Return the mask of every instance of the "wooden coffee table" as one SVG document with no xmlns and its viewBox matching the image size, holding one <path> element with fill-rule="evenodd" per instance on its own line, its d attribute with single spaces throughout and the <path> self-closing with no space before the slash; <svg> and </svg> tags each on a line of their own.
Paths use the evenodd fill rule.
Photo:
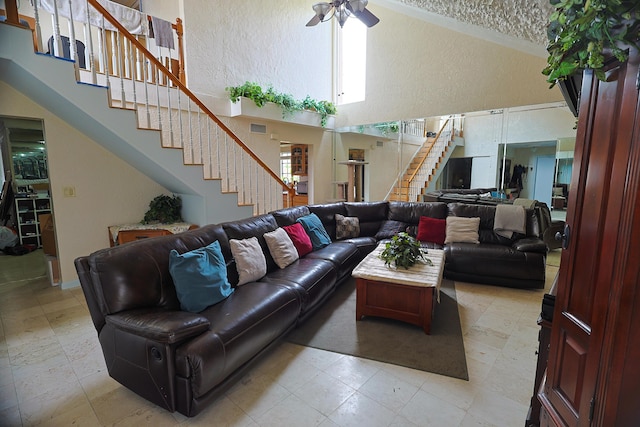
<svg viewBox="0 0 640 427">
<path fill-rule="evenodd" d="M 444 250 L 430 249 L 426 255 L 432 262 L 434 266 L 418 263 L 408 269 L 388 267 L 379 256 L 386 246 L 382 242 L 377 248 L 365 257 L 352 273 L 356 280 L 356 321 L 360 320 L 365 316 L 376 316 L 394 319 L 421 326 L 426 334 L 430 333 L 431 322 L 436 301 L 439 301 L 439 293 L 444 267 Z"/>
</svg>

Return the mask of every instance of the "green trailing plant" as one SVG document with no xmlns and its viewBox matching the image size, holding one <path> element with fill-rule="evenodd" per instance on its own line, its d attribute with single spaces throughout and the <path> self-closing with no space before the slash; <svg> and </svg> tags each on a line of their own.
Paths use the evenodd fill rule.
<svg viewBox="0 0 640 427">
<path fill-rule="evenodd" d="M 373 126 L 379 130 L 382 134 L 386 136 L 390 133 L 398 133 L 399 131 L 399 125 L 397 121 L 392 121 L 394 122 L 386 122 L 378 123 L 374 125 Z"/>
<path fill-rule="evenodd" d="M 276 104 L 280 106 L 283 112 L 283 119 L 290 117 L 296 112 L 306 110 L 317 112 L 321 117 L 321 126 L 326 127 L 328 116 L 336 114 L 337 110 L 335 105 L 331 102 L 327 101 L 320 101 L 313 99 L 308 96 L 303 100 L 296 100 L 292 95 L 275 91 L 270 85 L 265 91 L 256 83 L 246 81 L 243 85 L 226 87 L 226 91 L 229 93 L 230 100 L 235 103 L 242 97 L 253 100 L 258 107 L 262 107 L 268 102 Z"/>
<path fill-rule="evenodd" d="M 141 223 L 146 224 L 158 222 L 161 223 L 169 223 L 182 222 L 181 212 L 182 204 L 181 198 L 178 196 L 161 195 L 154 198 L 149 204 L 149 210 L 145 213 L 144 218 Z"/>
<path fill-rule="evenodd" d="M 420 244 L 416 239 L 405 232 L 400 232 L 391 238 L 389 242 L 385 243 L 385 248 L 379 256 L 384 261 L 386 266 L 392 265 L 396 268 L 403 267 L 407 269 L 419 262 L 429 265 L 433 265 L 432 261 L 425 257 L 426 250 L 421 248 Z"/>
<path fill-rule="evenodd" d="M 543 71 L 552 87 L 558 82 L 584 69 L 591 68 L 598 79 L 604 81 L 606 77 L 604 63 L 605 54 L 609 52 L 622 62 L 628 60 L 628 47 L 633 46 L 640 50 L 638 43 L 640 36 L 640 2 L 636 0 L 549 0 L 556 10 L 551 15 L 547 31 L 549 40 L 548 49 L 548 64 Z"/>
</svg>

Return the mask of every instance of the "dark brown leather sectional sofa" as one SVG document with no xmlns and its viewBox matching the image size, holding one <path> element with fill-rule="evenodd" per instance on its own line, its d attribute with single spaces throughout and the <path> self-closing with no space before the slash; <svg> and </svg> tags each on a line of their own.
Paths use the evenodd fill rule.
<svg viewBox="0 0 640 427">
<path fill-rule="evenodd" d="M 352 270 L 377 244 L 390 224 L 401 229 L 415 228 L 421 216 L 445 218 L 449 215 L 480 217 L 480 244 L 454 243 L 446 245 L 445 276 L 452 279 L 522 288 L 544 288 L 546 247 L 535 210 L 527 211 L 527 235 L 505 240 L 492 232 L 495 207 L 463 204 L 392 202 L 338 203 L 288 208 L 260 216 L 208 226 L 178 234 L 139 241 L 101 250 L 76 260 L 75 265 L 102 348 L 109 373 L 114 379 L 148 400 L 170 411 L 178 411 L 187 416 L 194 416 L 238 379 L 249 366 L 332 295 L 335 289 L 350 276 Z M 229 245 L 229 239 L 242 239 L 257 236 L 267 261 L 268 272 L 262 279 L 236 288 L 229 297 L 199 313 L 182 312 L 169 271 L 169 255 L 172 248 L 182 253 L 219 241 L 226 262 L 230 283 L 237 283 L 238 275 Z M 283 269 L 278 268 L 270 254 L 263 235 L 281 226 L 289 225 L 310 212 L 318 215 L 332 239 L 331 245 L 309 254 Z M 335 214 L 359 217 L 360 236 L 336 242 Z"/>
</svg>

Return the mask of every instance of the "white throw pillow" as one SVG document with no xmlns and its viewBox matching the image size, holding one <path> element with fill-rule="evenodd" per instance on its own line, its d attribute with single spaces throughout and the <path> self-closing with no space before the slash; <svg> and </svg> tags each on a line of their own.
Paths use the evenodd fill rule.
<svg viewBox="0 0 640 427">
<path fill-rule="evenodd" d="M 265 233 L 264 237 L 271 254 L 276 264 L 282 269 L 296 261 L 299 257 L 298 253 L 291 239 L 286 231 L 282 228 L 278 228 L 272 232 Z"/>
<path fill-rule="evenodd" d="M 238 286 L 257 280 L 263 277 L 267 273 L 266 261 L 258 240 L 255 236 L 250 238 L 240 240 L 236 239 L 232 239 L 229 241 L 232 254 L 235 260 L 236 266 L 239 276 Z"/>
<path fill-rule="evenodd" d="M 446 219 L 446 233 L 445 244 L 457 242 L 479 243 L 479 236 L 478 229 L 479 231 L 480 217 L 473 218 L 449 216 Z"/>
</svg>

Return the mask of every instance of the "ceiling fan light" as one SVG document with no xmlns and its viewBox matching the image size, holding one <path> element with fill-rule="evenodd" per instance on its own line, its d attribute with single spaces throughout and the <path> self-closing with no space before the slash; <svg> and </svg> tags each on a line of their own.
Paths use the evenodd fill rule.
<svg viewBox="0 0 640 427">
<path fill-rule="evenodd" d="M 322 20 L 324 20 L 324 18 L 330 11 L 332 7 L 333 6 L 329 3 L 325 2 L 321 2 L 313 5 L 312 7 L 317 16 Z"/>
<path fill-rule="evenodd" d="M 349 3 L 352 9 L 357 12 L 363 12 L 368 3 L 368 0 L 350 0 Z"/>
<path fill-rule="evenodd" d="M 342 4 L 336 9 L 335 14 L 336 17 L 341 28 L 342 28 L 344 24 L 350 15 L 351 14 L 344 4 Z"/>
</svg>

